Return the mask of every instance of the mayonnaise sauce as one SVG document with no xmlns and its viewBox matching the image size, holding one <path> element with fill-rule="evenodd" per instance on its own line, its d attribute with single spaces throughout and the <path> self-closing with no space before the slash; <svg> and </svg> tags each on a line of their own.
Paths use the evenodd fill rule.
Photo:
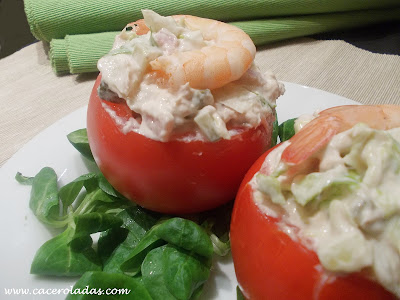
<svg viewBox="0 0 400 300">
<path fill-rule="evenodd" d="M 200 31 L 193 31 L 186 27 L 183 21 L 176 21 L 171 17 L 163 17 L 151 11 L 142 11 L 146 24 L 152 30 L 146 34 L 138 36 L 129 27 L 116 37 L 114 45 L 110 53 L 99 60 L 98 67 L 102 75 L 102 82 L 109 94 L 103 94 L 105 99 L 109 95 L 114 95 L 125 100 L 131 110 L 140 115 L 135 122 L 131 122 L 132 127 L 124 126 L 152 139 L 162 141 L 168 141 L 177 133 L 186 131 L 197 132 L 194 136 L 213 141 L 223 138 L 228 140 L 236 131 L 229 130 L 233 127 L 257 127 L 273 113 L 275 106 L 275 100 L 284 93 L 284 85 L 278 82 L 273 74 L 269 73 L 263 74 L 253 65 L 240 79 L 214 90 L 206 89 L 201 90 L 192 88 L 187 84 L 180 86 L 170 86 L 155 74 L 148 71 L 153 60 L 164 55 L 173 56 L 177 52 L 199 49 L 213 42 L 204 40 Z"/>
<path fill-rule="evenodd" d="M 254 200 L 264 213 L 273 217 L 282 216 L 279 225 L 282 231 L 287 233 L 294 241 L 299 241 L 309 248 L 316 252 L 322 265 L 328 272 L 349 273 L 368 269 L 375 279 L 388 290 L 400 297 L 400 132 L 400 128 L 384 131 L 372 129 L 364 125 L 360 124 L 349 130 L 336 135 L 319 155 L 319 169 L 309 174 L 304 170 L 289 177 L 284 175 L 292 168 L 280 161 L 281 154 L 290 141 L 277 148 L 268 156 L 261 170 L 265 177 L 254 177 L 251 182 L 255 189 Z M 280 183 L 281 194 L 285 199 L 283 203 L 272 203 L 273 198 L 277 199 L 276 189 L 271 191 L 272 187 L 262 185 L 273 181 L 277 179 Z M 293 231 L 293 225 L 300 230 Z M 265 179 L 271 177 L 270 181 Z"/>
</svg>

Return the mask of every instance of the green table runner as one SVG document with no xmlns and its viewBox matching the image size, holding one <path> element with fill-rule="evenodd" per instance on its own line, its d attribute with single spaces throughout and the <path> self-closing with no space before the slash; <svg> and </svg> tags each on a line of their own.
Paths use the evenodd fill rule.
<svg viewBox="0 0 400 300">
<path fill-rule="evenodd" d="M 182 14 L 189 14 L 227 21 L 241 28 L 250 35 L 258 47 L 269 42 L 335 30 L 349 28 L 400 19 L 400 0 L 257 0 L 253 1 L 233 0 L 182 0 L 178 1 L 164 0 L 84 0 L 25 0 L 25 9 L 31 30 L 35 37 L 44 41 L 50 41 L 50 56 L 53 69 L 57 74 L 66 73 L 78 73 L 96 71 L 97 60 L 111 49 L 115 35 L 128 23 L 142 18 L 140 9 L 145 8 L 152 9 L 163 15 Z"/>
</svg>

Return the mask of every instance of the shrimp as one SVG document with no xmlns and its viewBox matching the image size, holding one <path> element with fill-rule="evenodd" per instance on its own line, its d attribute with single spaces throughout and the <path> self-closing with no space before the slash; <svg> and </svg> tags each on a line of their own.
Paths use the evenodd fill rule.
<svg viewBox="0 0 400 300">
<path fill-rule="evenodd" d="M 150 65 L 153 71 L 157 72 L 167 78 L 170 86 L 178 86 L 189 83 L 190 87 L 198 89 L 215 89 L 223 86 L 230 82 L 239 79 L 250 67 L 255 57 L 256 49 L 254 44 L 250 37 L 242 30 L 232 25 L 214 20 L 187 15 L 177 15 L 172 16 L 177 23 L 183 24 L 192 31 L 199 31 L 202 35 L 205 42 L 203 48 L 184 51 L 175 51 L 171 54 L 165 54 L 151 61 Z M 128 24 L 127 26 L 135 26 L 136 34 L 143 34 L 147 33 L 143 20 Z M 142 11 L 145 19 L 149 11 Z"/>
<path fill-rule="evenodd" d="M 346 105 L 327 109 L 319 113 L 318 117 L 313 120 L 304 127 L 290 139 L 290 145 L 282 152 L 282 160 L 287 163 L 292 164 L 299 164 L 320 150 L 337 134 L 351 128 L 358 123 L 364 123 L 373 129 L 386 130 L 393 128 L 400 127 L 400 106 L 396 105 Z"/>
<path fill-rule="evenodd" d="M 149 32 L 149 28 L 146 25 L 144 19 L 141 19 L 130 23 L 125 26 L 124 30 L 128 30 L 129 29 L 134 30 L 137 35 L 143 35 Z"/>
</svg>

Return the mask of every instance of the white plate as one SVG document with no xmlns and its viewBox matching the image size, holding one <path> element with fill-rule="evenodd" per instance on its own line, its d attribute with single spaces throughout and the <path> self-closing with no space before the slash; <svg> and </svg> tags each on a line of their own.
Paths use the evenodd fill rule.
<svg viewBox="0 0 400 300">
<path fill-rule="evenodd" d="M 46 241 L 52 237 L 53 233 L 37 220 L 28 207 L 30 187 L 21 185 L 15 181 L 14 176 L 19 171 L 28 176 L 33 176 L 44 166 L 52 167 L 59 176 L 60 186 L 89 171 L 91 166 L 84 161 L 80 155 L 69 143 L 66 137 L 68 133 L 86 126 L 86 107 L 83 107 L 57 122 L 42 132 L 30 141 L 9 160 L 3 166 L 0 171 L 1 195 L 0 207 L 1 233 L 1 240 L 0 257 L 1 261 L 0 288 L 0 295 L 5 295 L 7 289 L 25 289 L 30 295 L 25 299 L 64 299 L 66 295 L 33 295 L 34 291 L 54 289 L 66 289 L 71 287 L 77 278 L 52 278 L 29 275 L 30 265 L 37 249 Z M 285 83 L 286 89 L 285 95 L 278 99 L 278 118 L 280 122 L 307 113 L 334 106 L 358 103 L 339 96 L 315 89 L 291 83 Z M 212 276 L 206 284 L 202 299 L 236 299 L 236 288 L 237 284 L 231 259 L 225 258 L 217 262 L 212 271 Z"/>
</svg>

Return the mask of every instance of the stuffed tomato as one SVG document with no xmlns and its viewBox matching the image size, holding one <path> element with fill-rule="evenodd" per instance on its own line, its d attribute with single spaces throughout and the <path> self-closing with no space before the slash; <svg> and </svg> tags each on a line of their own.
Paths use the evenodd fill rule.
<svg viewBox="0 0 400 300">
<path fill-rule="evenodd" d="M 230 236 L 236 275 L 242 292 L 247 299 L 319 299 L 323 300 L 338 299 L 396 299 L 400 297 L 400 202 L 398 197 L 400 177 L 400 131 L 399 106 L 344 106 L 324 111 L 289 140 L 269 151 L 259 158 L 246 175 L 237 195 L 232 216 Z"/>
<path fill-rule="evenodd" d="M 272 126 L 274 121 L 275 101 L 284 91 L 284 87 L 270 73 L 262 74 L 253 64 L 255 49 L 250 38 L 242 31 L 225 23 L 189 16 L 162 17 L 151 11 L 143 11 L 144 19 L 128 25 L 116 38 L 113 49 L 97 63 L 100 74 L 94 86 L 89 103 L 87 117 L 87 129 L 90 146 L 101 172 L 118 191 L 131 200 L 144 207 L 158 212 L 178 214 L 208 210 L 233 200 L 244 174 L 255 160 L 271 146 Z M 218 28 L 218 34 L 210 32 L 210 28 Z"/>
</svg>

